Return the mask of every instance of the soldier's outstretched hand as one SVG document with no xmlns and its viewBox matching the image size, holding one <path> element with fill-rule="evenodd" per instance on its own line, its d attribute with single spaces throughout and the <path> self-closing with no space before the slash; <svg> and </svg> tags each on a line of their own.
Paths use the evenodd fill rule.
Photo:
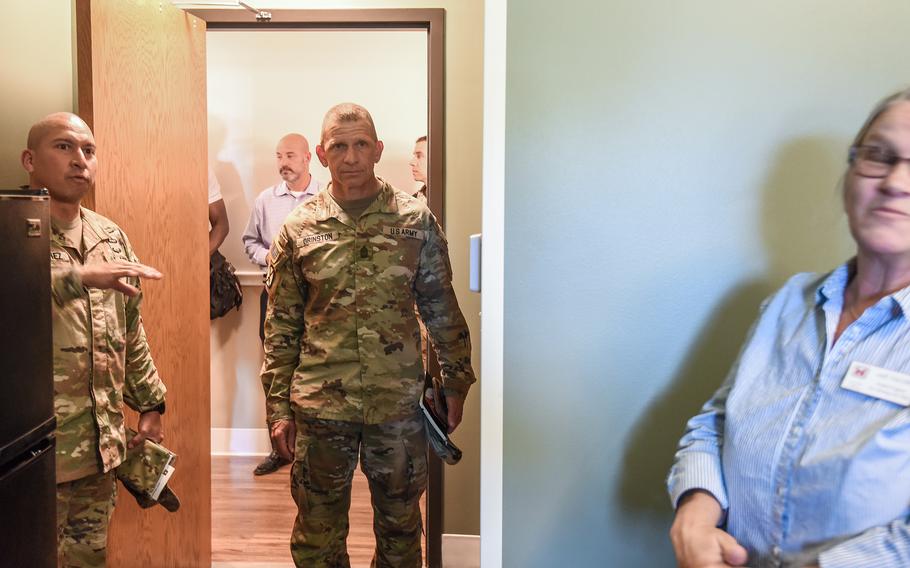
<svg viewBox="0 0 910 568">
<path fill-rule="evenodd" d="M 90 288 L 109 289 L 114 289 L 123 293 L 128 296 L 135 296 L 140 292 L 137 288 L 121 280 L 122 278 L 135 277 L 157 280 L 163 279 L 163 274 L 156 269 L 142 264 L 123 261 L 96 263 L 84 265 L 77 268 L 83 285 Z"/>
</svg>

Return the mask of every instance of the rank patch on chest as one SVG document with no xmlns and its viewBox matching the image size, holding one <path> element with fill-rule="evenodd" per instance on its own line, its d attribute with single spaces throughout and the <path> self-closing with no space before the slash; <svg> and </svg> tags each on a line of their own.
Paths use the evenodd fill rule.
<svg viewBox="0 0 910 568">
<path fill-rule="evenodd" d="M 305 235 L 297 238 L 296 243 L 299 248 L 307 247 L 315 244 L 319 244 L 327 242 L 331 242 L 337 240 L 338 236 L 338 232 L 330 232 L 326 233 Z"/>
<path fill-rule="evenodd" d="M 383 233 L 388 236 L 395 238 L 411 238 L 421 240 L 425 240 L 425 231 L 407 227 L 403 227 L 385 226 Z"/>
</svg>

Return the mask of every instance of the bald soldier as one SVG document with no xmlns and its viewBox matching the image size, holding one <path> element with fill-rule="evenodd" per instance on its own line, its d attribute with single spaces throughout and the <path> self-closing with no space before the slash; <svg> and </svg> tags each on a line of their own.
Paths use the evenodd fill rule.
<svg viewBox="0 0 910 568">
<path fill-rule="evenodd" d="M 81 206 L 81 201 L 94 184 L 97 162 L 95 141 L 91 130 L 77 115 L 56 112 L 32 126 L 21 161 L 29 176 L 29 188 L 47 188 L 50 196 L 51 236 L 53 364 L 56 421 L 56 464 L 59 567 L 105 567 L 107 530 L 115 499 L 115 469 L 125 457 L 126 448 L 141 444 L 145 438 L 161 442 L 165 389 L 152 360 L 141 319 L 139 278 L 161 279 L 161 273 L 139 263 L 124 232 L 111 221 Z M 127 441 L 124 426 L 123 403 L 141 413 L 136 436 Z"/>
<path fill-rule="evenodd" d="M 310 174 L 309 167 L 311 156 L 308 140 L 302 135 L 291 132 L 280 139 L 275 150 L 276 166 L 283 181 L 262 191 L 256 199 L 245 231 L 242 237 L 245 250 L 251 261 L 264 269 L 267 265 L 266 258 L 273 240 L 287 217 L 296 207 L 312 197 L 321 189 L 321 184 Z M 254 470 L 254 475 L 263 475 L 271 473 L 288 464 L 273 448 L 271 452 Z M 260 299 L 260 320 L 259 329 L 260 339 L 264 340 L 263 326 L 266 312 L 268 295 L 264 287 Z"/>
<path fill-rule="evenodd" d="M 291 553 L 297 567 L 348 567 L 346 543 L 352 474 L 359 459 L 371 491 L 376 539 L 373 567 L 409 568 L 422 566 L 419 499 L 426 487 L 426 438 L 418 404 L 423 388 L 416 306 L 431 335 L 441 365 L 450 432 L 460 424 L 465 396 L 475 379 L 470 363 L 470 335 L 453 291 L 446 239 L 432 214 L 423 203 L 375 176 L 374 168 L 384 151 L 369 113 L 361 106 L 343 103 L 328 110 L 316 154 L 332 175 L 330 185 L 290 215 L 272 246 L 267 281 L 270 297 L 265 329 L 265 359 L 261 376 L 268 393 L 268 418 L 274 445 L 285 459 L 292 459 L 291 488 L 298 510 L 291 539 Z"/>
</svg>

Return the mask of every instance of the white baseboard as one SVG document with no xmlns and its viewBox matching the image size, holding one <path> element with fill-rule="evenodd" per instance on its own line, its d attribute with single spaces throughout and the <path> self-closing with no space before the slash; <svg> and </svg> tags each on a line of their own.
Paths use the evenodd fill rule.
<svg viewBox="0 0 910 568">
<path fill-rule="evenodd" d="M 442 564 L 443 568 L 480 568 L 480 536 L 474 535 L 442 534 Z"/>
<path fill-rule="evenodd" d="M 267 456 L 271 451 L 267 428 L 211 428 L 211 454 L 221 456 Z"/>
</svg>

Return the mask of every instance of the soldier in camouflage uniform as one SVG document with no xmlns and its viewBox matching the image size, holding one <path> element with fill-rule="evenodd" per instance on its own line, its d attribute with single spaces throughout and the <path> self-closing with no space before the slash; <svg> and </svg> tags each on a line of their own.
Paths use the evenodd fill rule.
<svg viewBox="0 0 910 568">
<path fill-rule="evenodd" d="M 127 446 L 134 447 L 147 438 L 160 442 L 165 389 L 152 362 L 140 315 L 139 278 L 161 278 L 157 270 L 139 264 L 124 232 L 108 219 L 81 207 L 81 201 L 93 184 L 96 169 L 95 142 L 90 129 L 80 118 L 69 113 L 54 113 L 35 124 L 29 132 L 27 148 L 22 154 L 22 162 L 29 175 L 30 188 L 46 187 L 50 194 L 53 340 L 56 429 L 56 460 L 58 540 L 58 566 L 104 567 L 108 524 L 114 505 L 116 489 L 113 469 L 122 462 Z M 141 413 L 137 435 L 128 441 L 124 429 L 123 403 Z"/>
<path fill-rule="evenodd" d="M 291 552 L 297 566 L 332 568 L 350 566 L 346 546 L 352 474 L 359 458 L 372 495 L 376 541 L 373 566 L 403 568 L 422 566 L 419 499 L 426 486 L 426 438 L 418 404 L 423 388 L 419 330 L 414 303 L 430 333 L 440 361 L 451 430 L 460 423 L 465 395 L 475 379 L 470 364 L 470 337 L 452 288 L 446 240 L 434 217 L 423 203 L 374 176 L 374 168 L 383 150 L 369 113 L 359 105 L 345 104 L 332 108 L 326 116 L 317 155 L 333 176 L 331 184 L 289 216 L 272 246 L 267 281 L 270 297 L 265 330 L 265 359 L 261 376 L 267 392 L 268 421 L 276 449 L 293 460 L 291 493 L 299 509 L 291 539 Z"/>
</svg>

